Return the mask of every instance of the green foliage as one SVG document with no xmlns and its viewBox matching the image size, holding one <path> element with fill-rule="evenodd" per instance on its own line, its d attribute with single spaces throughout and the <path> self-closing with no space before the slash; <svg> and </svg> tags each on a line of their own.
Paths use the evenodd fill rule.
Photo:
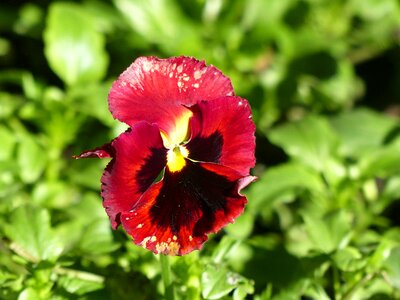
<svg viewBox="0 0 400 300">
<path fill-rule="evenodd" d="M 203 250 L 171 259 L 171 277 L 177 299 L 371 299 L 400 299 L 400 223 L 398 215 L 400 192 L 400 137 L 398 84 L 400 79 L 399 51 L 400 6 L 397 0 L 352 0 L 348 1 L 284 0 L 201 0 L 191 1 L 175 0 L 49 1 L 2 1 L 0 8 L 0 299 L 156 299 L 164 296 L 160 264 L 152 253 L 135 246 L 121 230 L 113 231 L 102 206 L 99 192 L 101 175 L 107 161 L 74 161 L 72 155 L 109 141 L 125 129 L 109 114 L 106 98 L 112 82 L 136 57 L 143 55 L 171 56 L 192 55 L 218 67 L 232 79 L 236 94 L 250 100 L 257 128 L 257 165 L 253 172 L 259 179 L 245 191 L 249 202 L 244 214 L 221 233 L 210 237 Z"/>
<path fill-rule="evenodd" d="M 91 82 L 96 82 L 104 77 L 107 66 L 108 58 L 104 48 L 105 44 L 104 36 L 98 31 L 90 15 L 84 12 L 80 6 L 69 3 L 58 2 L 51 5 L 47 17 L 46 29 L 44 33 L 45 53 L 50 66 L 59 77 L 68 85 L 82 85 Z"/>
</svg>

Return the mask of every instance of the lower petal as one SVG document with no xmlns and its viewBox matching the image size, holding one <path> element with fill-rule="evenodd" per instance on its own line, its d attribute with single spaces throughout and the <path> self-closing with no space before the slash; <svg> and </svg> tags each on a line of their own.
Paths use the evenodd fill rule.
<svg viewBox="0 0 400 300">
<path fill-rule="evenodd" d="M 150 187 L 131 211 L 122 213 L 121 218 L 122 225 L 128 234 L 132 236 L 135 243 L 156 253 L 171 255 L 183 255 L 200 248 L 207 239 L 207 234 L 218 231 L 227 224 L 232 222 L 242 213 L 247 200 L 239 191 L 255 178 L 251 176 L 242 176 L 233 169 L 219 165 L 206 163 L 194 163 L 188 160 L 186 166 L 179 172 L 171 173 L 166 171 L 164 179 Z"/>
<path fill-rule="evenodd" d="M 109 216 L 113 227 L 116 228 L 120 223 L 120 214 L 130 210 L 136 203 L 140 197 L 156 179 L 166 164 L 166 154 L 167 150 L 164 148 L 158 127 L 144 122 L 140 122 L 130 130 L 122 134 L 112 142 L 112 146 L 115 152 L 113 159 L 107 167 L 102 178 L 102 189 L 101 194 L 103 198 L 103 204 Z"/>
</svg>

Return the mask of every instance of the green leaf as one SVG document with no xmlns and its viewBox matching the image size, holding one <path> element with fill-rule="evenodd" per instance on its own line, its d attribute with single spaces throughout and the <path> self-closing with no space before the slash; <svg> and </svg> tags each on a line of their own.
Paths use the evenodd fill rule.
<svg viewBox="0 0 400 300">
<path fill-rule="evenodd" d="M 113 251 L 119 247 L 119 245 L 113 242 L 113 238 L 110 224 L 108 219 L 106 217 L 92 221 L 84 230 L 79 244 L 80 249 L 87 253 L 92 255 L 96 255 Z"/>
<path fill-rule="evenodd" d="M 109 90 L 111 86 L 111 82 L 108 82 L 104 84 L 92 84 L 77 88 L 72 91 L 71 96 L 74 100 L 74 104 L 77 110 L 81 112 L 94 117 L 106 125 L 110 127 L 116 123 L 109 111 L 107 99 Z"/>
<path fill-rule="evenodd" d="M 398 289 L 400 289 L 400 247 L 397 247 L 392 249 L 390 254 L 386 261 L 385 261 L 384 265 L 387 270 L 388 279 L 392 284 L 392 285 Z"/>
<path fill-rule="evenodd" d="M 228 294 L 233 290 L 238 287 L 242 284 L 244 285 L 241 290 L 238 294 L 236 299 L 240 299 L 244 292 L 249 291 L 250 294 L 253 291 L 248 287 L 253 285 L 251 282 L 242 276 L 236 273 L 228 271 L 223 267 L 219 265 L 207 265 L 207 266 L 201 277 L 202 289 L 202 296 L 206 299 L 218 299 Z"/>
<path fill-rule="evenodd" d="M 327 293 L 322 285 L 317 283 L 311 283 L 306 292 L 305 295 L 311 298 L 312 299 L 325 300 L 329 300 L 332 298 L 328 296 Z"/>
<path fill-rule="evenodd" d="M 36 290 L 30 287 L 26 288 L 19 294 L 18 300 L 36 300 L 41 298 L 39 292 Z"/>
<path fill-rule="evenodd" d="M 0 139 L 1 143 L 0 152 L 0 161 L 4 161 L 9 159 L 11 157 L 16 141 L 15 137 L 10 130 L 9 130 L 4 126 L 0 126 Z"/>
<path fill-rule="evenodd" d="M 256 211 L 270 207 L 279 201 L 291 201 L 295 196 L 305 190 L 318 194 L 323 193 L 324 189 L 324 184 L 320 176 L 314 171 L 303 165 L 296 163 L 289 163 L 268 169 L 261 177 L 259 180 L 251 185 L 247 194 L 250 200 L 248 206 L 252 209 Z"/>
<path fill-rule="evenodd" d="M 383 198 L 390 199 L 390 201 L 393 201 L 400 198 L 400 175 L 396 175 L 389 178 L 386 183 L 383 190 L 382 195 Z"/>
<path fill-rule="evenodd" d="M 368 263 L 368 271 L 372 273 L 380 270 L 391 253 L 392 249 L 396 247 L 396 243 L 394 243 L 391 239 L 383 237 L 382 237 L 380 242 L 373 253 L 369 258 Z"/>
<path fill-rule="evenodd" d="M 233 299 L 236 300 L 245 299 L 247 295 L 255 293 L 254 292 L 254 286 L 253 282 L 247 281 L 243 282 L 245 283 L 239 285 L 235 290 L 233 294 Z"/>
<path fill-rule="evenodd" d="M 396 126 L 396 121 L 388 117 L 365 108 L 358 109 L 343 113 L 336 117 L 331 119 L 331 123 L 342 142 L 340 150 L 344 155 L 350 155 L 356 157 L 362 154 L 376 149 L 382 145 L 389 132 Z"/>
<path fill-rule="evenodd" d="M 150 0 L 146 1 L 136 0 L 113 0 L 116 6 L 126 18 L 133 30 L 137 32 L 150 42 L 158 44 L 168 53 L 174 54 L 177 51 L 186 55 L 193 55 L 200 54 L 199 50 L 202 45 L 199 38 L 200 32 L 181 10 L 176 1 L 172 0 Z"/>
<path fill-rule="evenodd" d="M 218 245 L 214 251 L 212 257 L 214 262 L 217 264 L 221 263 L 224 259 L 227 254 L 236 246 L 237 246 L 237 241 L 231 237 L 226 235 L 225 235 L 218 244 Z"/>
<path fill-rule="evenodd" d="M 303 211 L 302 215 L 304 220 L 306 230 L 313 245 L 315 250 L 318 250 L 324 253 L 329 253 L 337 249 L 343 248 L 349 242 L 349 238 L 352 233 L 351 228 L 351 221 L 345 211 L 340 210 L 321 216 L 310 211 Z"/>
<path fill-rule="evenodd" d="M 250 235 L 253 229 L 254 225 L 254 214 L 248 210 L 245 210 L 243 214 L 238 217 L 233 224 L 229 224 L 229 225 L 225 227 L 225 231 L 230 235 L 238 239 L 244 239 Z"/>
<path fill-rule="evenodd" d="M 65 209 L 70 209 L 72 204 L 74 204 L 76 200 L 80 196 L 79 191 L 70 184 L 62 181 L 52 181 L 49 180 L 36 183 L 32 191 L 31 197 L 32 203 L 43 206 L 48 208 Z"/>
<path fill-rule="evenodd" d="M 90 14 L 86 12 L 81 6 L 71 3 L 57 2 L 50 5 L 44 37 L 45 45 L 45 54 L 51 68 L 65 83 L 69 85 L 81 84 L 100 80 L 105 74 L 108 63 L 108 57 L 105 48 L 105 40 L 103 34 L 97 30 Z"/>
<path fill-rule="evenodd" d="M 337 137 L 325 119 L 315 116 L 309 116 L 301 121 L 287 124 L 278 127 L 271 130 L 267 137 L 274 143 L 283 148 L 285 152 L 297 160 L 319 171 L 323 171 L 327 163 L 336 153 L 338 141 Z"/>
<path fill-rule="evenodd" d="M 20 176 L 23 182 L 28 183 L 32 183 L 36 181 L 40 176 L 44 170 L 47 160 L 46 153 L 38 143 L 36 139 L 32 136 L 28 134 L 23 134 L 19 142 L 17 150 L 17 161 L 19 168 L 20 172 Z"/>
<path fill-rule="evenodd" d="M 346 272 L 352 272 L 358 270 L 362 268 L 366 265 L 367 261 L 363 259 L 361 252 L 356 248 L 351 247 L 347 247 L 339 250 L 334 254 L 333 258 L 338 268 Z"/>
<path fill-rule="evenodd" d="M 58 280 L 57 283 L 67 291 L 72 294 L 81 295 L 100 289 L 104 287 L 104 278 L 95 274 L 68 269 L 60 269 L 58 272 L 62 274 Z"/>
<path fill-rule="evenodd" d="M 65 244 L 78 249 L 86 254 L 90 254 L 93 248 L 95 253 L 96 254 L 104 253 L 111 249 L 110 242 L 111 244 L 112 238 L 111 227 L 107 216 L 101 203 L 101 197 L 96 193 L 86 193 L 80 197 L 78 202 L 74 205 L 70 204 L 68 208 L 63 208 L 67 214 L 66 221 L 59 224 L 55 229 L 56 233 Z M 101 249 L 102 245 L 106 246 L 108 249 Z M 98 236 L 98 234 L 104 234 L 104 236 Z M 99 225 L 99 229 L 95 227 Z M 92 236 L 89 234 L 95 234 Z"/>
<path fill-rule="evenodd" d="M 23 258 L 36 262 L 43 260 L 55 260 L 61 253 L 63 249 L 62 245 L 55 235 L 50 225 L 50 217 L 47 210 L 39 208 L 27 206 L 22 206 L 14 210 L 10 217 L 10 223 L 6 225 L 5 230 L 6 234 L 15 244 L 14 249 L 16 249 L 19 254 L 28 254 Z"/>
<path fill-rule="evenodd" d="M 387 146 L 381 147 L 374 151 L 363 156 L 358 163 L 360 175 L 367 178 L 383 177 L 384 178 L 390 175 L 397 174 L 400 170 L 400 161 L 399 157 L 400 149 L 400 139 Z"/>
<path fill-rule="evenodd" d="M 0 91 L 0 104 L 1 102 L 0 109 L 0 120 L 4 121 L 3 120 L 13 116 L 15 112 L 22 103 L 24 99 L 22 95 L 14 95 L 10 93 L 7 93 Z M 0 82 L 1 84 L 1 79 L 2 73 L 0 73 Z"/>
</svg>

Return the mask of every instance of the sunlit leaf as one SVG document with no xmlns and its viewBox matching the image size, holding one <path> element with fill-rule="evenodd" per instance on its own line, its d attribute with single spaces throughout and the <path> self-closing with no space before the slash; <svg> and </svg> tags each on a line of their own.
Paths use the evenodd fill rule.
<svg viewBox="0 0 400 300">
<path fill-rule="evenodd" d="M 208 265 L 203 273 L 201 278 L 202 288 L 202 296 L 206 299 L 218 299 L 226 295 L 236 288 L 238 288 L 242 283 L 246 283 L 246 287 L 242 289 L 236 297 L 241 297 L 241 294 L 248 292 L 252 292 L 251 288 L 248 287 L 252 285 L 247 279 L 236 273 L 231 272 L 227 270 L 221 266 L 212 265 Z"/>
<path fill-rule="evenodd" d="M 5 160 L 10 159 L 13 149 L 16 143 L 16 141 L 15 137 L 10 130 L 3 126 L 0 126 L 0 140 L 2 145 L 0 148 L 0 161 L 4 161 Z"/>
<path fill-rule="evenodd" d="M 27 134 L 22 134 L 18 144 L 17 153 L 17 161 L 19 168 L 20 172 L 20 176 L 23 181 L 27 183 L 31 183 L 37 180 L 45 169 L 47 158 L 46 154 L 43 149 L 39 144 L 35 137 Z"/>
<path fill-rule="evenodd" d="M 400 259 L 400 247 L 395 247 L 397 248 L 392 249 L 390 254 L 386 261 L 385 261 L 384 265 L 387 270 L 387 272 L 389 279 L 394 286 L 398 289 L 400 289 L 400 263 L 399 265 Z"/>
<path fill-rule="evenodd" d="M 251 200 L 248 205 L 251 208 L 257 211 L 260 209 L 270 206 L 279 201 L 288 201 L 293 200 L 294 195 L 306 191 L 317 194 L 323 193 L 324 188 L 324 184 L 320 176 L 314 171 L 306 166 L 296 163 L 289 163 L 268 169 L 260 178 L 259 180 L 251 185 L 248 192 L 248 196 Z"/>
<path fill-rule="evenodd" d="M 95 255 L 112 251 L 118 248 L 120 246 L 112 241 L 113 239 L 110 225 L 108 219 L 102 218 L 93 221 L 88 225 L 84 228 L 82 236 L 78 246 L 83 251 Z"/>
<path fill-rule="evenodd" d="M 271 130 L 267 136 L 273 143 L 278 145 L 284 149 L 288 154 L 297 160 L 319 171 L 323 171 L 326 165 L 326 162 L 332 158 L 335 155 L 338 144 L 338 139 L 326 120 L 320 117 L 314 116 L 310 116 L 301 121 L 290 123 L 280 126 Z"/>
<path fill-rule="evenodd" d="M 399 158 L 400 148 L 400 139 L 397 143 L 393 143 L 387 146 L 381 147 L 375 151 L 367 154 L 360 159 L 359 163 L 360 175 L 369 178 L 382 177 L 384 178 L 390 175 L 398 173 L 400 170 L 400 162 Z"/>
<path fill-rule="evenodd" d="M 343 247 L 348 243 L 351 232 L 351 218 L 343 211 L 338 211 L 322 216 L 317 215 L 308 211 L 304 211 L 302 214 L 305 223 L 305 227 L 310 239 L 313 243 L 314 249 L 321 251 L 325 253 L 329 253 L 335 250 Z"/>
<path fill-rule="evenodd" d="M 356 248 L 350 247 L 346 247 L 346 248 L 338 250 L 334 255 L 334 260 L 338 268 L 344 271 L 349 272 L 355 271 L 360 269 L 366 265 L 367 261 L 363 257 L 360 251 Z"/>
<path fill-rule="evenodd" d="M 166 51 L 170 53 L 176 53 L 177 49 L 187 55 L 194 55 L 201 47 L 201 42 L 199 39 L 199 32 L 192 22 L 183 14 L 175 0 L 151 0 L 147 1 L 133 0 L 113 0 L 116 6 L 126 18 L 134 31 L 138 32 L 146 39 L 153 43 L 159 44 Z"/>
<path fill-rule="evenodd" d="M 67 85 L 82 84 L 99 80 L 104 76 L 108 62 L 108 56 L 104 49 L 105 43 L 104 36 L 97 29 L 94 22 L 91 18 L 90 14 L 86 13 L 83 8 L 76 4 L 64 2 L 55 2 L 50 5 L 49 12 L 47 16 L 47 23 L 44 35 L 46 57 L 52 69 Z"/>
<path fill-rule="evenodd" d="M 104 278 L 95 274 L 74 270 L 66 269 L 62 269 L 61 272 L 62 274 L 59 279 L 58 284 L 71 294 L 80 295 L 94 291 L 100 289 L 104 287 Z"/>
<path fill-rule="evenodd" d="M 375 149 L 382 145 L 386 137 L 396 124 L 395 120 L 393 119 L 377 113 L 371 110 L 363 108 L 343 113 L 331 120 L 332 125 L 342 141 L 340 149 L 346 155 L 357 156 Z"/>
<path fill-rule="evenodd" d="M 25 206 L 21 206 L 14 211 L 10 217 L 10 222 L 6 227 L 6 234 L 15 245 L 14 250 L 23 255 L 26 253 L 26 259 L 32 259 L 36 262 L 42 260 L 54 260 L 58 258 L 63 249 L 61 242 L 60 242 L 50 226 L 50 216 L 47 210 L 35 207 Z"/>
</svg>

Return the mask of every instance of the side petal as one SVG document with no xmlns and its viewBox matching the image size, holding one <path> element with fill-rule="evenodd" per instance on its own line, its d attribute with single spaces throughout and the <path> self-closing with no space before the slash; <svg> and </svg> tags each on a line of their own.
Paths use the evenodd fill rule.
<svg viewBox="0 0 400 300">
<path fill-rule="evenodd" d="M 122 225 L 128 234 L 132 236 L 135 243 L 156 253 L 171 255 L 183 255 L 200 248 L 208 238 L 207 234 L 218 231 L 228 223 L 233 222 L 242 212 L 248 200 L 239 191 L 255 178 L 251 176 L 242 176 L 234 170 L 220 165 L 205 163 L 194 163 L 188 160 L 186 166 L 179 172 L 171 173 L 166 170 L 164 179 L 150 187 L 131 211 L 122 213 L 121 218 Z"/>
<path fill-rule="evenodd" d="M 190 106 L 202 100 L 206 101 L 228 95 L 233 95 L 232 82 L 213 66 L 206 66 L 204 61 L 199 61 L 193 58 L 181 56 L 164 59 L 159 59 L 155 57 L 141 57 L 135 60 L 120 76 L 114 83 L 109 94 L 109 108 L 115 118 L 132 126 L 137 122 L 142 120 L 151 123 L 156 123 L 163 131 L 168 132 L 172 120 L 182 115 L 184 109 L 182 105 Z"/>
<path fill-rule="evenodd" d="M 189 151 L 189 158 L 198 161 L 211 162 L 220 164 L 234 169 L 243 175 L 248 175 L 250 170 L 255 164 L 255 126 L 251 118 L 251 110 L 250 106 L 246 100 L 239 97 L 224 97 L 208 102 L 201 102 L 190 108 L 193 112 L 193 116 L 190 121 L 191 138 L 186 146 Z"/>
<path fill-rule="evenodd" d="M 113 147 L 112 147 L 111 143 L 107 143 L 100 147 L 91 150 L 87 150 L 78 155 L 74 155 L 73 158 L 77 159 L 86 158 L 108 158 L 113 157 L 115 152 Z"/>
<path fill-rule="evenodd" d="M 103 204 L 108 214 L 113 227 L 116 228 L 120 223 L 120 213 L 131 210 L 140 197 L 149 187 L 155 180 L 166 165 L 166 155 L 167 151 L 163 146 L 162 140 L 157 126 L 149 124 L 145 122 L 140 122 L 130 130 L 122 134 L 112 142 L 112 146 L 115 151 L 114 157 L 107 167 L 102 177 L 102 188 L 101 195 L 103 199 Z"/>
</svg>

